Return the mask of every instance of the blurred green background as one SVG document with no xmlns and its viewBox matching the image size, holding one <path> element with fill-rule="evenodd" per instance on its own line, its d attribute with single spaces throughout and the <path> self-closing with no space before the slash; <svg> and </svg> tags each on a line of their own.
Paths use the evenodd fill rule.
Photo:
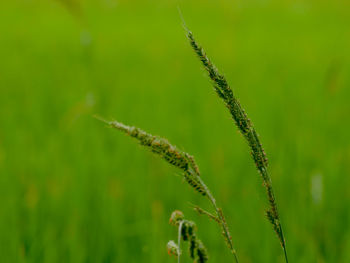
<svg viewBox="0 0 350 263">
<path fill-rule="evenodd" d="M 350 262 L 350 120 L 349 92 L 350 80 L 350 5 L 348 1 L 320 0 L 300 1 L 249 0 L 191 0 L 183 1 L 141 0 L 62 1 L 14 0 L 1 2 L 0 14 L 0 262 L 176 262 L 166 252 L 166 241 L 176 238 L 176 230 L 167 223 L 173 209 L 181 209 L 188 218 L 197 221 L 200 236 L 208 248 L 212 262 L 233 262 L 217 226 L 192 211 L 187 202 L 208 206 L 205 199 L 198 195 L 182 181 L 178 171 L 140 147 L 132 140 L 92 118 L 94 113 L 140 127 L 152 133 L 166 137 L 174 144 L 194 155 L 200 166 L 203 178 L 215 194 L 227 217 L 240 262 L 283 262 L 282 251 L 273 230 L 264 216 L 266 200 L 261 180 L 250 158 L 247 146 L 235 128 L 228 112 L 216 96 L 205 73 L 186 40 L 177 9 L 180 5 L 188 25 L 214 62 L 225 75 L 257 128 L 270 161 L 270 168 L 285 233 L 290 262 Z"/>
</svg>

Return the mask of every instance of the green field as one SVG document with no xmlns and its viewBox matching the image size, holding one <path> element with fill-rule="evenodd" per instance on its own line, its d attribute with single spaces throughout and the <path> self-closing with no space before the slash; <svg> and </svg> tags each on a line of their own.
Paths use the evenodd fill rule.
<svg viewBox="0 0 350 263">
<path fill-rule="evenodd" d="M 177 9 L 179 5 L 188 25 L 219 69 L 224 73 L 257 129 L 270 161 L 269 170 L 273 181 L 291 263 L 350 263 L 350 89 L 350 4 L 344 0 L 277 1 L 271 0 L 202 0 L 150 0 L 53 1 L 35 0 L 11 0 L 0 4 L 0 262 L 119 262 L 177 262 L 166 254 L 166 241 L 176 238 L 176 230 L 168 224 L 170 213 L 176 209 L 182 210 L 188 218 L 196 221 L 200 237 L 208 248 L 211 263 L 233 262 L 216 224 L 190 210 L 189 202 L 207 207 L 207 201 L 192 190 L 181 178 L 180 172 L 139 146 L 131 139 L 91 117 L 96 114 L 142 128 L 150 132 L 167 138 L 174 144 L 195 156 L 203 177 L 223 207 L 241 263 L 258 262 L 284 262 L 279 242 L 263 213 L 267 203 L 261 180 L 251 160 L 248 147 L 234 125 L 228 112 L 213 90 L 204 70 L 188 44 Z"/>
</svg>

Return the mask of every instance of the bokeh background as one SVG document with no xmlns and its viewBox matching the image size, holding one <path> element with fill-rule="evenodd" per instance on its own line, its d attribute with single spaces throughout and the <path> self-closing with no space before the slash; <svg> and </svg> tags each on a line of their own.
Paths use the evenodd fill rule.
<svg viewBox="0 0 350 263">
<path fill-rule="evenodd" d="M 203 178 L 215 194 L 227 217 L 240 262 L 283 262 L 282 251 L 272 228 L 264 217 L 265 193 L 244 141 L 235 128 L 228 112 L 214 93 L 203 69 L 187 43 L 177 8 L 181 8 L 188 25 L 219 69 L 225 74 L 257 128 L 270 161 L 270 168 L 285 233 L 290 262 L 350 262 L 350 120 L 349 92 L 350 80 L 350 6 L 348 1 L 321 0 L 297 1 L 251 0 L 190 0 L 184 1 L 100 0 L 83 1 L 73 0 L 13 0 L 1 2 L 0 14 L 0 262 L 176 262 L 166 252 L 166 241 L 176 238 L 176 230 L 167 223 L 173 209 L 181 209 L 188 218 L 197 221 L 200 236 L 208 248 L 212 262 L 232 262 L 216 224 L 192 211 L 187 202 L 208 207 L 207 202 L 184 183 L 178 171 L 136 144 L 133 140 L 106 126 L 91 116 L 95 114 L 141 127 L 152 133 L 166 137 L 174 144 L 194 155 L 200 166 Z"/>
</svg>

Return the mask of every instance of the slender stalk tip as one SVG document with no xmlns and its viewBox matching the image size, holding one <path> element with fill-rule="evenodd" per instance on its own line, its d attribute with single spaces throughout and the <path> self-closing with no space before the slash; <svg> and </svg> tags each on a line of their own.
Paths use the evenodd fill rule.
<svg viewBox="0 0 350 263">
<path fill-rule="evenodd" d="M 92 116 L 92 117 L 104 123 L 109 125 L 110 123 L 110 121 L 108 121 L 99 115 L 95 114 L 93 115 Z"/>
</svg>

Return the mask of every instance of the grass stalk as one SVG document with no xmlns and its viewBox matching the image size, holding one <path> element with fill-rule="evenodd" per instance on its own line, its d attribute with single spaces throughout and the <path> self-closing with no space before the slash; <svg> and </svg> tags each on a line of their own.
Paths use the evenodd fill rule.
<svg viewBox="0 0 350 263">
<path fill-rule="evenodd" d="M 265 187 L 269 204 L 269 207 L 266 212 L 266 215 L 279 239 L 284 253 L 285 261 L 288 263 L 288 260 L 285 241 L 276 203 L 271 181 L 271 178 L 267 171 L 268 161 L 265 153 L 256 131 L 250 120 L 241 105 L 239 101 L 235 96 L 225 77 L 221 74 L 207 56 L 204 50 L 196 41 L 191 31 L 184 26 L 187 32 L 187 36 L 191 46 L 199 58 L 207 72 L 212 82 L 214 89 L 217 94 L 223 101 L 225 105 L 228 109 L 237 127 L 249 145 L 251 151 L 251 155 L 258 170 L 262 178 L 264 187 Z M 215 199 L 213 203 L 215 207 Z"/>
<path fill-rule="evenodd" d="M 178 229 L 178 249 L 179 247 L 178 252 L 178 263 L 182 262 L 180 261 L 180 257 L 182 252 L 181 251 L 181 235 L 183 223 L 183 222 L 182 220 L 179 224 Z"/>
</svg>

